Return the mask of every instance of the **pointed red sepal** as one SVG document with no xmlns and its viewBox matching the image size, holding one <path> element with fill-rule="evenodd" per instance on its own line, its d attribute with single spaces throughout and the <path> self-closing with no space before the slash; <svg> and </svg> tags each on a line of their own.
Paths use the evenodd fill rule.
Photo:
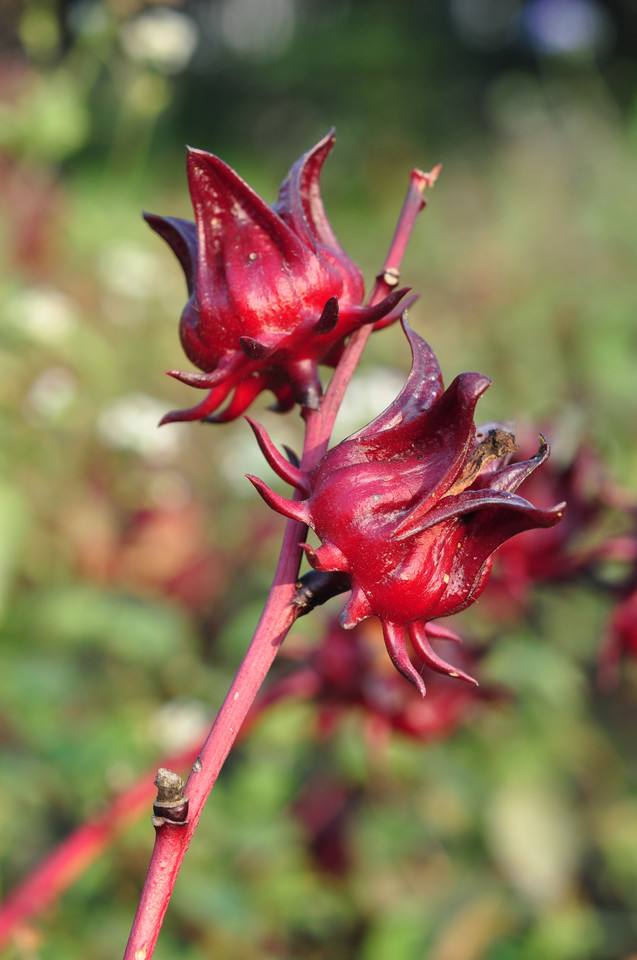
<svg viewBox="0 0 637 960">
<path fill-rule="evenodd" d="M 426 696 L 426 687 L 422 677 L 409 658 L 407 643 L 407 633 L 405 625 L 383 620 L 382 623 L 384 639 L 387 651 L 396 669 L 412 683 L 416 686 L 422 696 Z"/>
<path fill-rule="evenodd" d="M 299 546 L 305 555 L 308 561 L 313 568 L 317 569 L 316 565 L 316 561 L 315 548 L 310 544 L 306 542 L 300 542 Z"/>
<path fill-rule="evenodd" d="M 515 492 L 527 478 L 533 474 L 535 470 L 547 460 L 550 454 L 550 447 L 544 436 L 540 434 L 540 442 L 537 454 L 528 460 L 510 464 L 490 474 L 488 478 L 488 485 L 490 489 L 508 492 Z"/>
<path fill-rule="evenodd" d="M 217 237 L 225 236 L 229 242 L 235 238 L 230 234 L 245 222 L 249 222 L 260 231 L 264 242 L 270 250 L 278 249 L 283 256 L 294 258 L 303 256 L 303 243 L 274 210 L 227 164 L 215 155 L 199 149 L 187 148 L 187 167 L 190 191 L 198 229 L 199 251 L 199 271 L 213 258 Z"/>
<path fill-rule="evenodd" d="M 167 375 L 189 386 L 199 389 L 209 389 L 216 386 L 235 374 L 246 364 L 246 358 L 238 351 L 233 351 L 224 357 L 214 371 L 203 373 L 191 371 L 167 370 Z"/>
<path fill-rule="evenodd" d="M 331 275 L 340 277 L 341 288 L 337 295 L 343 298 L 342 302 L 353 305 L 362 303 L 364 293 L 364 281 L 360 269 L 347 255 L 338 241 L 325 213 L 320 190 L 320 177 L 323 166 L 335 142 L 333 130 L 293 165 L 281 187 L 275 209 L 281 217 L 328 268 Z"/>
<path fill-rule="evenodd" d="M 346 558 L 340 550 L 334 544 L 328 543 L 321 544 L 318 548 L 313 548 L 310 544 L 304 543 L 300 544 L 313 568 L 322 572 L 348 572 L 349 566 Z"/>
<path fill-rule="evenodd" d="M 339 617 L 341 625 L 344 629 L 349 630 L 372 615 L 371 605 L 362 589 L 355 584 L 353 584 L 350 597 Z"/>
<path fill-rule="evenodd" d="M 294 164 L 280 187 L 277 203 L 275 208 L 283 220 L 291 226 L 294 232 L 315 248 L 320 243 L 336 252 L 343 252 L 327 218 L 320 192 L 320 177 L 323 166 L 335 143 L 335 132 L 333 127 L 316 145 L 300 157 Z"/>
<path fill-rule="evenodd" d="M 192 371 L 167 370 L 165 374 L 180 382 L 197 389 L 209 389 L 217 385 L 223 377 L 220 377 L 216 372 L 212 373 L 199 373 Z"/>
<path fill-rule="evenodd" d="M 425 513 L 418 507 L 396 527 L 395 539 L 400 542 L 407 539 L 449 519 L 457 518 L 493 507 L 505 508 L 510 511 L 517 511 L 533 520 L 530 526 L 544 527 L 551 526 L 561 518 L 566 504 L 562 502 L 549 510 L 542 510 L 534 507 L 530 502 L 515 494 L 488 489 L 467 490 L 460 494 L 444 497 L 434 506 Z"/>
<path fill-rule="evenodd" d="M 419 655 L 427 666 L 437 672 L 453 678 L 461 679 L 475 686 L 479 685 L 476 679 L 459 668 L 440 657 L 433 649 L 427 635 L 425 624 L 420 622 L 411 622 L 409 626 L 410 635 L 415 648 Z"/>
<path fill-rule="evenodd" d="M 224 423 L 233 421 L 242 415 L 252 402 L 263 390 L 267 388 L 267 379 L 263 376 L 252 376 L 247 379 L 239 383 L 229 404 L 221 413 L 206 417 L 206 422 L 213 423 Z"/>
<path fill-rule="evenodd" d="M 475 431 L 473 416 L 478 399 L 490 384 L 490 379 L 475 373 L 465 373 L 455 378 L 447 390 L 423 411 L 410 397 L 401 394 L 405 401 L 403 405 L 394 404 L 379 419 L 383 431 L 392 430 L 387 437 L 387 446 L 396 450 L 411 449 L 422 461 L 420 472 L 422 491 L 392 532 L 392 538 L 399 542 L 433 525 L 433 509 L 458 477 L 474 444 Z M 355 436 L 374 444 L 378 432 L 376 420 Z M 426 387 L 422 385 L 415 393 L 428 395 Z M 422 342 L 419 351 L 425 346 Z"/>
<path fill-rule="evenodd" d="M 188 422 L 205 418 L 222 404 L 228 395 L 232 387 L 232 383 L 228 382 L 219 385 L 211 390 L 206 398 L 198 404 L 190 408 L 174 410 L 169 412 L 163 416 L 159 423 L 159 426 L 174 422 Z"/>
<path fill-rule="evenodd" d="M 309 491 L 309 485 L 307 476 L 280 453 L 264 427 L 249 417 L 245 417 L 255 436 L 260 449 L 269 465 L 280 478 L 307 495 Z"/>
<path fill-rule="evenodd" d="M 442 397 L 444 390 L 442 375 L 437 359 L 430 345 L 414 331 L 405 318 L 402 319 L 402 327 L 409 343 L 412 357 L 411 370 L 403 388 L 394 401 L 369 424 L 356 433 L 352 439 L 362 439 L 393 428 L 400 424 L 415 420 L 428 410 Z"/>
<path fill-rule="evenodd" d="M 189 294 L 193 294 L 197 256 L 197 237 L 194 223 L 179 218 L 169 217 L 164 217 L 144 212 L 143 217 L 152 230 L 160 236 L 170 246 L 178 260 L 184 273 Z"/>
<path fill-rule="evenodd" d="M 420 294 L 413 294 L 402 301 L 385 315 L 382 319 L 376 322 L 373 326 L 374 331 L 380 331 L 390 326 L 398 320 L 406 320 L 410 309 L 420 298 Z"/>
<path fill-rule="evenodd" d="M 247 479 L 251 482 L 265 502 L 275 511 L 291 519 L 296 520 L 306 525 L 310 523 L 310 512 L 306 502 L 291 500 L 276 493 L 263 481 L 258 477 L 251 475 L 246 475 Z"/>
<path fill-rule="evenodd" d="M 349 308 L 343 312 L 347 319 L 347 324 L 350 329 L 354 330 L 364 325 L 371 323 L 375 323 L 384 319 L 386 315 L 393 311 L 404 297 L 409 293 L 411 288 L 405 287 L 393 291 L 378 303 L 370 306 L 354 306 Z"/>
<path fill-rule="evenodd" d="M 453 642 L 462 646 L 464 642 L 461 636 L 449 628 L 441 624 L 429 621 L 426 625 L 426 631 L 429 636 L 437 639 L 441 639 Z"/>
</svg>

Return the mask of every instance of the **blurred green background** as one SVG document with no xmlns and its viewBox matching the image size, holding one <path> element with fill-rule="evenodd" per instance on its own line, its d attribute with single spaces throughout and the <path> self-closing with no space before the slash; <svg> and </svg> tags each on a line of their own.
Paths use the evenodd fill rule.
<svg viewBox="0 0 637 960">
<path fill-rule="evenodd" d="M 170 253 L 141 221 L 140 210 L 190 217 L 183 152 L 185 142 L 218 153 L 270 200 L 291 162 L 334 124 L 339 141 L 324 174 L 324 198 L 337 235 L 371 280 L 383 259 L 411 166 L 445 165 L 405 260 L 404 280 L 423 294 L 410 320 L 434 344 L 447 379 L 467 368 L 493 377 L 480 417 L 553 425 L 560 458 L 584 438 L 595 444 L 615 481 L 629 487 L 637 474 L 637 273 L 637 9 L 631 0 L 404 0 L 201 0 L 168 6 L 132 0 L 31 0 L 0 11 L 5 48 L 0 66 L 0 247 L 3 314 L 0 332 L 0 741 L 2 887 L 7 892 L 54 843 L 166 752 L 193 738 L 213 714 L 241 657 L 265 597 L 282 527 L 242 478 L 245 471 L 268 475 L 247 426 L 155 425 L 165 410 L 194 402 L 191 390 L 164 377 L 166 368 L 187 366 L 177 341 L 177 320 L 184 301 L 183 279 Z M 637 954 L 637 768 L 634 748 L 637 678 L 630 668 L 610 697 L 597 691 L 594 664 L 610 602 L 581 585 L 536 591 L 531 610 L 517 622 L 499 623 L 480 605 L 464 617 L 464 633 L 490 645 L 479 673 L 512 689 L 511 702 L 480 714 L 445 743 L 425 744 L 394 737 L 382 753 L 368 750 L 356 717 L 318 744 L 310 708 L 279 706 L 236 752 L 216 789 L 181 877 L 156 955 L 160 958 L 360 958 L 364 960 L 624 960 Z M 124 943 L 153 840 L 148 820 L 132 829 L 7 952 L 12 958 L 112 958 Z M 291 810 L 305 787 L 327 773 L 359 796 L 350 831 L 352 867 L 338 878 L 316 869 Z M 339 420 L 339 436 L 363 424 L 394 394 L 409 364 L 399 329 L 374 336 Z M 277 441 L 299 444 L 298 418 L 265 413 L 263 398 L 255 407 Z M 317 643 L 326 618 L 322 610 L 298 624 L 293 642 Z"/>
</svg>

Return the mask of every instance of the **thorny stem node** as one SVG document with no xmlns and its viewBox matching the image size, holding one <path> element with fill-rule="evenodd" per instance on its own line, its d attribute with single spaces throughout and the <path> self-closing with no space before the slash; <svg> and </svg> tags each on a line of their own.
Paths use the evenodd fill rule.
<svg viewBox="0 0 637 960">
<path fill-rule="evenodd" d="M 168 823 L 185 826 L 188 818 L 189 802 L 184 795 L 184 782 L 180 776 L 171 769 L 160 767 L 157 772 L 154 782 L 157 789 L 157 794 L 153 807 L 153 824 L 157 829 Z"/>
</svg>

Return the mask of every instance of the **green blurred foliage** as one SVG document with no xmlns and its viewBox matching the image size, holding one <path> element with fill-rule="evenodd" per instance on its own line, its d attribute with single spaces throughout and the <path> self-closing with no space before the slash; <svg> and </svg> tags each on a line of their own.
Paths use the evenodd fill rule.
<svg viewBox="0 0 637 960">
<path fill-rule="evenodd" d="M 185 293 L 175 263 L 139 219 L 139 209 L 189 215 L 182 151 L 185 140 L 218 152 L 269 198 L 292 159 L 336 121 L 340 142 L 325 174 L 325 197 L 338 233 L 371 279 L 382 259 L 411 166 L 446 165 L 406 259 L 404 279 L 423 294 L 410 319 L 434 344 L 448 379 L 461 369 L 480 369 L 495 380 L 480 415 L 551 425 L 565 457 L 583 436 L 598 446 L 614 479 L 629 487 L 637 473 L 635 146 L 635 67 L 624 37 L 634 15 L 626 4 L 601 5 L 614 32 L 602 50 L 559 56 L 471 34 L 450 15 L 467 4 L 268 1 L 261 17 L 247 0 L 161 8 L 126 0 L 61 4 L 31 0 L 8 18 L 16 36 L 0 67 L 0 138 L 3 202 L 0 355 L 0 637 L 4 662 L 0 677 L 0 822 L 4 889 L 9 890 L 54 843 L 213 715 L 244 649 L 266 593 L 281 528 L 240 477 L 246 472 L 268 473 L 244 424 L 154 428 L 164 410 L 190 402 L 187 388 L 163 378 L 162 370 L 183 364 L 175 329 Z M 632 730 L 637 719 L 637 677 L 630 670 L 610 698 L 595 687 L 595 661 L 609 604 L 588 590 L 566 586 L 537 593 L 530 614 L 519 623 L 493 623 L 487 608 L 468 611 L 462 626 L 489 650 L 481 674 L 510 688 L 511 701 L 481 715 L 446 743 L 425 745 L 394 738 L 383 751 L 370 750 L 357 718 L 319 745 L 309 709 L 282 705 L 237 749 L 216 789 L 181 877 L 157 955 L 161 958 L 347 958 L 407 960 L 616 960 L 637 953 L 637 773 Z M 112 958 L 124 943 L 153 837 L 148 821 L 131 829 L 7 954 L 16 959 Z M 304 785 L 327 769 L 361 794 L 351 831 L 353 862 L 348 876 L 332 878 L 314 866 L 291 810 Z M 409 364 L 399 330 L 374 337 L 340 419 L 341 435 L 377 412 Z M 299 423 L 258 410 L 277 441 L 299 444 Z M 189 564 L 198 571 L 196 597 L 184 596 L 175 580 Z M 325 617 L 318 612 L 297 630 L 310 643 L 319 636 Z M 522 4 L 482 4 L 484 23 Z"/>
</svg>

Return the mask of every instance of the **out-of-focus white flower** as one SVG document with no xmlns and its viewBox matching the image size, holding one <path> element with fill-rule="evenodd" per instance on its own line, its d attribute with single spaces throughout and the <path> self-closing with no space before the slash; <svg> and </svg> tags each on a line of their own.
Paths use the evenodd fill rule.
<svg viewBox="0 0 637 960">
<path fill-rule="evenodd" d="M 97 426 L 99 435 L 106 444 L 116 448 L 132 450 L 149 459 L 158 460 L 170 460 L 175 456 L 179 448 L 179 438 L 178 431 L 158 428 L 158 423 L 166 408 L 165 402 L 144 394 L 129 394 L 119 398 L 103 410 L 98 419 Z"/>
<path fill-rule="evenodd" d="M 127 55 L 133 60 L 148 63 L 162 71 L 171 74 L 179 72 L 187 65 L 196 47 L 198 39 L 198 29 L 194 21 L 185 13 L 164 7 L 146 11 L 123 26 L 121 30 L 121 41 Z"/>
<path fill-rule="evenodd" d="M 155 292 L 163 276 L 158 258 L 151 252 L 132 244 L 120 244 L 108 248 L 101 254 L 98 265 L 100 277 L 109 290 L 120 295 L 135 299 L 144 299 Z"/>
<path fill-rule="evenodd" d="M 37 413 L 53 420 L 69 407 L 77 392 L 76 381 L 70 371 L 62 367 L 53 367 L 44 371 L 33 381 L 26 395 L 26 400 L 29 407 Z"/>
<path fill-rule="evenodd" d="M 77 319 L 72 302 L 63 292 L 51 287 L 36 287 L 19 291 L 10 297 L 6 305 L 6 317 L 15 326 L 39 342 L 52 345 L 60 343 L 68 337 L 76 325 Z"/>
<path fill-rule="evenodd" d="M 186 748 L 194 743 L 199 736 L 203 739 L 209 723 L 209 714 L 205 705 L 200 701 L 185 699 L 179 699 L 168 702 L 156 711 L 152 718 L 151 729 L 155 737 L 163 749 L 167 751 L 177 751 Z"/>
<path fill-rule="evenodd" d="M 265 57 L 277 54 L 287 47 L 293 36 L 295 21 L 295 13 L 294 0 L 224 0 L 221 10 L 221 34 L 226 45 L 240 54 L 259 57 Z"/>
</svg>

